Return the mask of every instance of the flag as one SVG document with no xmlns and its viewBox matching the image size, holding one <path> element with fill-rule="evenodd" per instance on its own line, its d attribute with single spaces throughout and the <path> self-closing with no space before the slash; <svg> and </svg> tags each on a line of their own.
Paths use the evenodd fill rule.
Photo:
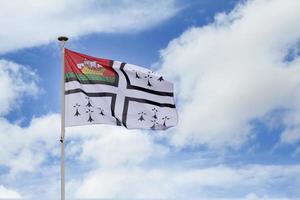
<svg viewBox="0 0 300 200">
<path fill-rule="evenodd" d="M 97 124 L 110 124 L 119 126 L 123 126 L 129 129 L 147 129 L 162 130 L 176 125 L 178 120 L 174 101 L 173 84 L 165 79 L 164 77 L 144 68 L 134 65 L 112 60 L 93 57 L 69 50 L 65 49 L 64 59 L 65 87 L 65 127 L 82 125 Z"/>
</svg>

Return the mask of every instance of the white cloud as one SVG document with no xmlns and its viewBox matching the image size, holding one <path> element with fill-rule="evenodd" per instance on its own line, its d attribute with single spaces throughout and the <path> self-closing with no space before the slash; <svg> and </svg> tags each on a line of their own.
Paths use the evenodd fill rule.
<svg viewBox="0 0 300 200">
<path fill-rule="evenodd" d="M 73 188 L 77 198 L 138 198 L 183 199 L 196 199 L 203 198 L 208 199 L 212 198 L 219 199 L 228 198 L 232 199 L 245 197 L 245 199 L 257 199 L 259 195 L 264 199 L 275 199 L 271 197 L 289 197 L 289 192 L 294 193 L 297 197 L 298 191 L 299 178 L 294 179 L 300 172 L 300 167 L 297 165 L 284 166 L 252 165 L 247 165 L 239 167 L 233 167 L 220 165 L 215 167 L 186 169 L 163 168 L 147 169 L 136 168 L 110 169 L 103 169 L 94 171 L 84 178 L 82 182 L 77 183 L 77 187 Z M 279 187 L 283 184 L 286 189 L 279 191 L 275 191 L 269 188 Z M 294 182 L 289 182 L 292 178 Z"/>
<path fill-rule="evenodd" d="M 257 198 L 274 199 L 273 197 L 288 197 L 289 192 L 297 195 L 300 179 L 296 178 L 300 172 L 300 165 L 243 165 L 236 167 L 222 165 L 207 167 L 192 168 L 177 164 L 173 165 L 172 161 L 168 162 L 163 158 L 168 164 L 154 167 L 143 165 L 143 162 L 149 161 L 158 156 L 176 156 L 178 152 L 168 152 L 167 148 L 155 143 L 154 139 L 144 133 L 128 131 L 119 127 L 103 126 L 87 126 L 83 127 L 74 127 L 67 130 L 67 162 L 66 167 L 68 176 L 67 193 L 69 197 L 84 198 L 164 198 L 195 199 L 201 197 L 209 199 L 226 198 L 253 199 Z M 59 163 L 53 162 L 43 167 L 43 162 L 47 162 L 48 156 L 59 155 L 59 115 L 54 114 L 33 119 L 28 127 L 22 128 L 2 120 L 0 124 L 0 131 L 6 135 L 1 134 L 0 145 L 6 150 L 1 152 L 0 159 L 8 158 L 6 161 L 2 160 L 0 165 L 9 167 L 11 174 L 16 175 L 21 172 L 31 172 L 10 180 L 18 181 L 26 175 L 26 186 L 19 190 L 28 198 L 40 197 L 46 198 L 59 193 Z M 288 189 L 281 190 L 275 193 L 273 189 L 283 185 Z M 95 163 L 91 171 L 83 169 L 90 167 L 89 162 Z M 216 194 L 218 190 L 219 196 L 212 196 L 209 194 Z M 72 145 L 78 147 L 72 151 Z M 199 158 L 199 154 L 194 154 L 195 158 Z"/>
<path fill-rule="evenodd" d="M 0 165 L 4 166 L 9 168 L 10 175 L 13 176 L 21 172 L 38 172 L 37 167 L 41 165 L 44 160 L 50 155 L 55 155 L 55 149 L 58 149 L 58 141 L 60 133 L 59 126 L 60 119 L 59 115 L 55 114 L 50 114 L 33 119 L 28 127 L 21 127 L 17 125 L 9 123 L 6 119 L 0 118 L 0 144 L 1 148 L 0 155 Z"/>
<path fill-rule="evenodd" d="M 49 154 L 53 153 L 52 147 L 58 145 L 60 116 L 56 114 L 50 114 L 43 116 L 33 118 L 27 127 L 21 127 L 20 125 L 9 122 L 4 116 L 9 113 L 19 109 L 22 104 L 22 100 L 25 95 L 36 96 L 41 90 L 38 85 L 38 77 L 36 73 L 30 70 L 30 67 L 21 65 L 13 62 L 2 59 L 0 59 L 0 76 L 1 84 L 0 107 L 0 144 L 1 148 L 0 153 L 0 165 L 9 168 L 9 174 L 13 176 L 21 172 L 31 172 L 45 160 Z"/>
<path fill-rule="evenodd" d="M 228 14 L 223 13 L 216 15 L 214 22 L 202 27 L 192 28 L 183 33 L 180 37 L 170 42 L 167 48 L 161 51 L 161 71 L 173 79 L 176 85 L 180 111 L 179 125 L 172 139 L 173 144 L 181 146 L 195 144 L 205 144 L 211 147 L 221 147 L 225 146 L 238 147 L 250 137 L 251 129 L 250 120 L 262 117 L 273 109 L 284 108 L 299 113 L 299 102 L 300 60 L 297 56 L 288 62 L 284 60 L 288 51 L 292 48 L 296 48 L 300 37 L 300 11 L 300 2 L 293 0 L 282 1 L 278 0 L 254 0 L 238 6 Z M 299 139 L 299 130 L 296 135 L 292 133 L 286 133 L 290 138 Z"/>
<path fill-rule="evenodd" d="M 38 81 L 37 75 L 26 67 L 10 61 L 0 59 L 0 76 L 1 84 L 0 107 L 0 117 L 6 114 L 14 108 L 15 109 L 18 107 L 21 100 L 24 95 L 36 95 L 39 91 L 37 84 L 37 79 Z"/>
<path fill-rule="evenodd" d="M 284 120 L 283 120 L 287 126 L 285 130 L 282 134 L 280 140 L 280 144 L 293 144 L 297 143 L 300 139 L 300 117 L 299 113 L 300 109 L 298 105 L 298 109 L 293 110 L 289 111 L 289 114 L 285 116 Z"/>
<path fill-rule="evenodd" d="M 300 140 L 300 127 L 298 126 L 294 127 L 296 128 L 287 129 L 286 132 L 285 130 L 281 136 L 281 142 L 284 143 L 293 143 L 291 144 L 295 143 Z"/>
<path fill-rule="evenodd" d="M 152 157 L 159 157 L 163 156 L 168 152 L 168 148 L 157 144 L 153 141 L 153 137 L 149 136 L 144 132 L 140 131 L 127 130 L 122 127 L 116 127 L 108 126 L 104 129 L 103 126 L 98 128 L 101 130 L 105 130 L 105 132 L 96 134 L 98 135 L 88 139 L 86 137 L 82 145 L 81 160 L 85 161 L 96 162 L 97 166 L 115 167 L 125 165 L 135 165 L 139 164 L 148 159 Z M 87 131 L 81 131 L 81 133 L 85 133 Z M 96 129 L 94 127 L 89 129 Z"/>
<path fill-rule="evenodd" d="M 9 198 L 10 199 L 21 198 L 21 196 L 18 192 L 7 188 L 2 185 L 0 185 L 0 198 L 7 198 L 5 199 Z"/>
<path fill-rule="evenodd" d="M 76 37 L 91 33 L 96 33 L 100 32 L 104 33 L 133 32 L 140 31 L 155 25 L 169 18 L 175 14 L 178 9 L 175 4 L 175 0 L 166 0 L 159 3 L 154 3 L 150 0 L 136 1 L 138 0 L 131 1 L 123 0 L 103 1 L 89 0 L 91 1 L 79 0 L 75 1 L 69 0 L 48 0 L 40 1 L 30 0 L 26 1 L 18 0 L 13 1 L 7 0 L 2 0 L 0 6 L 0 26 L 2 27 L 0 35 L 0 53 L 47 43 L 56 39 L 59 35 L 64 34 L 71 37 Z"/>
</svg>

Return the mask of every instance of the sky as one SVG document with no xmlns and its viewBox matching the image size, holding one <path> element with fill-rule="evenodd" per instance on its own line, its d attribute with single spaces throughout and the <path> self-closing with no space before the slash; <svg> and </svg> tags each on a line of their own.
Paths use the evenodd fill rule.
<svg viewBox="0 0 300 200">
<path fill-rule="evenodd" d="M 64 34 L 70 38 L 65 47 L 92 56 L 122 61 L 145 67 L 158 72 L 174 83 L 176 101 L 180 124 L 163 132 L 139 130 L 127 130 L 123 127 L 100 125 L 66 128 L 66 199 L 221 199 L 255 200 L 260 199 L 300 199 L 300 14 L 300 0 L 165 0 L 158 3 L 150 0 L 99 0 L 46 0 L 42 1 L 28 0 L 1 0 L 0 7 L 0 67 L 1 94 L 0 101 L 0 199 L 60 199 L 60 53 L 57 37 Z"/>
</svg>

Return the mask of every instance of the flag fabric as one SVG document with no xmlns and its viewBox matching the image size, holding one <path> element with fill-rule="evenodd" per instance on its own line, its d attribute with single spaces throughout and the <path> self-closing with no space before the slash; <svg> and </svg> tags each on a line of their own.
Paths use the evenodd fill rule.
<svg viewBox="0 0 300 200">
<path fill-rule="evenodd" d="M 93 57 L 69 50 L 65 49 L 64 65 L 65 79 L 65 127 L 82 125 L 97 124 L 109 124 L 123 126 L 129 129 L 147 129 L 162 130 L 176 125 L 178 120 L 174 101 L 173 84 L 165 79 L 161 76 L 145 68 L 134 65 L 112 60 Z"/>
</svg>

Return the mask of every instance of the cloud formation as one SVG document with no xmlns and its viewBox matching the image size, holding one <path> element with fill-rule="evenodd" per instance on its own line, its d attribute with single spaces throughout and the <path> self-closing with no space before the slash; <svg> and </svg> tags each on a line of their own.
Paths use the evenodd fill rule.
<svg viewBox="0 0 300 200">
<path fill-rule="evenodd" d="M 0 107 L 0 116 L 7 114 L 13 108 L 17 108 L 20 104 L 21 99 L 26 95 L 30 95 L 32 96 L 36 95 L 39 91 L 37 84 L 38 78 L 35 72 L 22 65 L 9 61 L 0 58 L 0 76 L 1 84 Z"/>
<path fill-rule="evenodd" d="M 59 128 L 60 120 L 60 116 L 57 114 L 48 114 L 50 115 L 41 116 L 37 118 L 32 119 L 28 127 L 21 127 L 15 124 L 12 124 L 3 118 L 0 118 L 0 143 L 1 147 L 0 154 L 0 166 L 8 167 L 9 171 L 9 176 L 14 176 L 20 173 L 25 172 L 36 172 L 37 167 L 42 165 L 45 160 L 48 159 L 48 156 L 53 156 L 57 155 L 55 150 L 59 148 L 58 140 L 60 132 Z"/>
<path fill-rule="evenodd" d="M 104 133 L 100 133 L 100 131 L 93 137 L 89 138 L 83 137 L 84 141 L 82 145 L 82 150 L 80 154 L 81 160 L 87 162 L 95 162 L 95 165 L 99 167 L 110 167 L 108 168 L 116 167 L 124 165 L 135 166 L 151 158 L 162 157 L 168 153 L 168 148 L 162 145 L 155 144 L 154 138 L 141 131 L 125 130 L 119 127 L 106 127 Z M 85 131 L 81 130 L 81 136 Z"/>
<path fill-rule="evenodd" d="M 92 1 L 79 0 L 75 1 L 69 0 L 62 1 L 58 0 L 48 0 L 40 1 L 30 0 L 26 1 L 18 0 L 13 1 L 7 0 L 2 0 L 0 6 L 0 26 L 2 27 L 0 35 L 0 54 L 19 49 L 48 43 L 55 40 L 58 36 L 63 34 L 73 38 L 91 33 L 116 33 L 125 32 L 130 33 L 140 31 L 153 26 L 173 16 L 178 10 L 174 0 L 166 0 L 159 3 L 154 3 L 149 0 L 138 1 L 136 0 L 131 1 L 123 0 L 102 1 L 90 0 Z"/>
<path fill-rule="evenodd" d="M 299 127 L 299 99 L 300 63 L 299 54 L 295 53 L 299 49 L 300 25 L 299 16 L 300 2 L 293 0 L 282 1 L 278 0 L 252 0 L 239 5 L 229 13 L 216 14 L 214 22 L 202 27 L 193 27 L 186 31 L 179 37 L 170 42 L 167 48 L 161 51 L 161 72 L 171 77 L 177 85 L 180 113 L 180 123 L 172 139 L 172 143 L 179 146 L 204 144 L 216 148 L 227 146 L 238 147 L 246 142 L 251 136 L 253 126 L 249 123 L 254 119 L 258 119 L 275 109 L 289 110 L 292 115 L 289 121 L 285 121 L 285 125 L 292 128 Z M 299 128 L 295 131 L 291 130 L 283 134 L 283 141 L 296 141 L 300 139 Z"/>
<path fill-rule="evenodd" d="M 289 191 L 295 195 L 300 195 L 297 190 L 300 179 L 294 176 L 300 173 L 300 167 L 297 165 L 292 166 L 270 165 L 247 165 L 240 167 L 233 167 L 221 165 L 213 167 L 185 169 L 163 168 L 141 169 L 143 168 L 104 169 L 96 170 L 89 173 L 83 180 L 79 187 L 75 188 L 75 197 L 84 198 L 137 198 L 145 199 L 143 198 L 172 199 L 199 199 L 199 197 L 207 199 L 224 199 L 228 198 L 235 199 L 246 197 L 245 199 L 259 199 L 258 195 L 264 197 L 263 199 L 273 199 L 279 196 L 289 198 Z M 281 191 L 273 191 L 271 188 L 285 186 L 288 184 L 288 189 Z M 293 184 L 289 181 L 293 179 Z"/>
<path fill-rule="evenodd" d="M 6 198 L 13 199 L 17 199 L 21 198 L 21 195 L 17 192 L 13 190 L 7 188 L 2 185 L 0 185 L 0 198 L 4 198 L 8 199 Z"/>
</svg>

